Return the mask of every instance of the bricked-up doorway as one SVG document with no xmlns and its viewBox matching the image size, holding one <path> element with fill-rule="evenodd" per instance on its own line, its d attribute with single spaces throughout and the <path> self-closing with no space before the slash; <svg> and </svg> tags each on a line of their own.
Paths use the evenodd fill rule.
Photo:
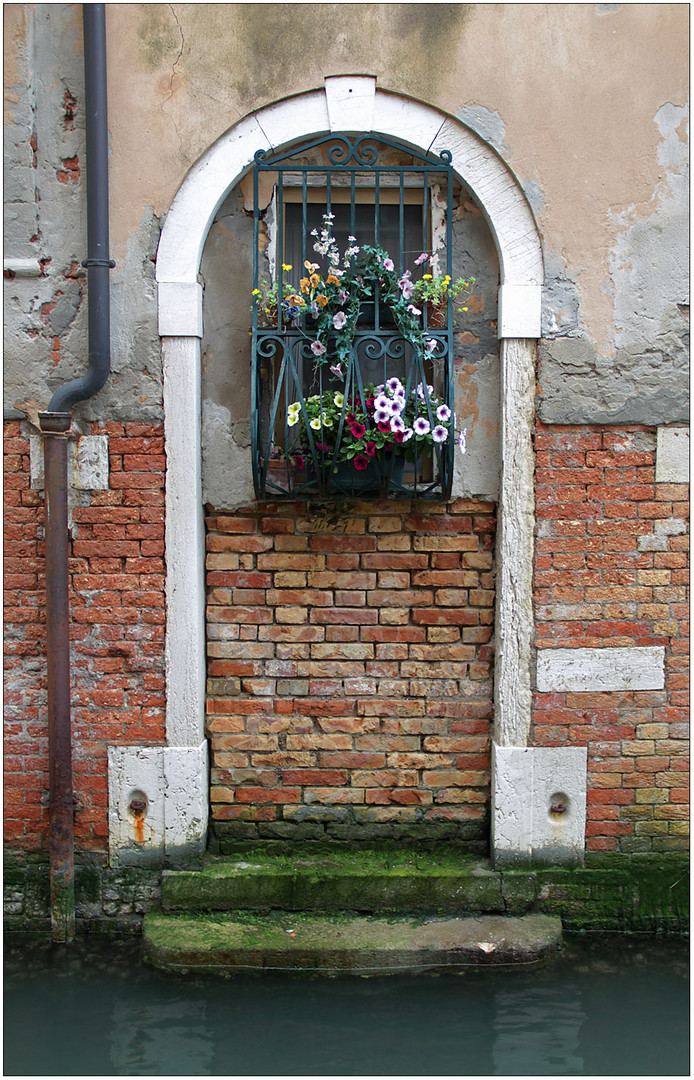
<svg viewBox="0 0 694 1080">
<path fill-rule="evenodd" d="M 205 849 L 210 798 L 205 729 L 206 672 L 205 583 L 205 531 L 201 460 L 202 286 L 199 277 L 202 251 L 216 213 L 230 190 L 245 176 L 258 145 L 275 146 L 329 130 L 381 132 L 427 152 L 450 148 L 453 168 L 482 206 L 498 256 L 500 277 L 497 331 L 500 342 L 500 473 L 498 493 L 495 644 L 494 745 L 526 747 L 530 720 L 530 643 L 532 631 L 531 579 L 533 522 L 531 429 L 534 397 L 535 340 L 539 337 L 543 267 L 539 236 L 527 200 L 512 173 L 493 150 L 469 128 L 429 106 L 380 91 L 371 76 L 338 76 L 325 79 L 325 87 L 277 103 L 243 119 L 215 142 L 189 172 L 167 213 L 157 256 L 159 332 L 162 338 L 166 450 L 167 747 L 119 747 L 109 757 L 109 819 L 117 823 L 133 787 L 152 790 L 151 806 L 158 822 L 142 858 L 160 857 L 172 866 Z M 111 857 L 118 859 L 122 843 L 116 828 L 110 833 Z M 227 472 L 234 473 L 239 462 L 227 458 Z"/>
<path fill-rule="evenodd" d="M 494 504 L 461 499 L 443 505 L 418 507 L 406 500 L 355 503 L 341 520 L 330 526 L 318 506 L 313 514 L 295 503 L 260 503 L 233 513 L 207 513 L 208 659 L 207 730 L 211 746 L 212 846 L 224 852 L 240 841 L 291 839 L 318 840 L 451 839 L 478 851 L 486 850 L 488 839 L 490 735 L 492 703 Z"/>
</svg>

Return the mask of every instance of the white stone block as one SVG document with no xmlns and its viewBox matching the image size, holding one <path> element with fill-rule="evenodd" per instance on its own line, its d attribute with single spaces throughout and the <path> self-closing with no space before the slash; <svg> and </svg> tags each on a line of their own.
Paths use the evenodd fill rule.
<svg viewBox="0 0 694 1080">
<path fill-rule="evenodd" d="M 492 846 L 495 865 L 529 862 L 560 864 L 575 864 L 582 862 L 585 844 L 586 784 L 587 751 L 585 747 L 505 747 L 492 743 Z"/>
<path fill-rule="evenodd" d="M 165 842 L 165 786 L 163 747 L 109 746 L 108 751 L 109 824 L 109 848 L 111 863 L 124 865 L 150 863 L 163 859 Z M 133 800 L 145 801 L 145 812 L 137 813 L 130 807 Z"/>
<path fill-rule="evenodd" d="M 510 284 L 501 284 L 498 294 L 498 338 L 536 339 L 541 337 L 542 286 L 538 285 Z"/>
<path fill-rule="evenodd" d="M 376 81 L 375 77 L 353 76 L 334 76 L 325 78 L 325 90 L 329 121 L 331 131 L 349 132 L 356 131 L 371 132 L 373 128 Z"/>
<path fill-rule="evenodd" d="M 661 426 L 657 429 L 656 472 L 655 478 L 657 483 L 685 484 L 689 483 L 690 468 L 689 463 L 689 425 L 676 426 Z"/>
<path fill-rule="evenodd" d="M 74 490 L 108 490 L 109 482 L 108 435 L 84 435 L 68 439 L 68 488 Z M 43 437 L 33 433 L 30 437 L 30 464 L 31 488 L 35 490 L 44 490 L 44 460 Z"/>
<path fill-rule="evenodd" d="M 172 747 L 112 746 L 108 748 L 109 830 L 109 851 L 111 865 L 185 865 L 202 857 L 205 847 L 208 817 L 208 775 L 207 742 L 198 746 Z"/>
<path fill-rule="evenodd" d="M 198 747 L 165 747 L 164 752 L 164 771 L 166 782 L 165 817 L 165 845 L 167 853 L 179 850 L 195 850 L 206 837 L 208 814 L 208 745 L 205 739 Z"/>
<path fill-rule="evenodd" d="M 635 647 L 611 648 L 542 649 L 537 651 L 537 689 L 541 692 L 569 692 L 582 693 L 636 690 L 662 689 L 664 685 L 664 646 L 636 646 Z"/>
<path fill-rule="evenodd" d="M 158 329 L 161 337 L 202 337 L 203 331 L 202 302 L 202 288 L 198 282 L 185 282 L 159 281 L 158 286 Z"/>
<path fill-rule="evenodd" d="M 72 484 L 76 489 L 85 490 L 108 490 L 109 478 L 108 435 L 85 435 L 77 439 L 73 452 Z"/>
</svg>

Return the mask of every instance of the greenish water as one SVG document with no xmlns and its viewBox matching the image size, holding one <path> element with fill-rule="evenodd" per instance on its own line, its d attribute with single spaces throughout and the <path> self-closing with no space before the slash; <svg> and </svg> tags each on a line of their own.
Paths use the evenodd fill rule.
<svg viewBox="0 0 694 1080">
<path fill-rule="evenodd" d="M 562 955 L 550 965 L 435 976 L 325 978 L 272 974 L 230 977 L 168 976 L 140 963 L 139 943 L 81 944 L 73 949 L 5 943 L 4 1075 L 227 1075 L 231 1076 L 388 1075 L 689 1075 L 688 943 L 678 938 L 567 936 Z"/>
</svg>

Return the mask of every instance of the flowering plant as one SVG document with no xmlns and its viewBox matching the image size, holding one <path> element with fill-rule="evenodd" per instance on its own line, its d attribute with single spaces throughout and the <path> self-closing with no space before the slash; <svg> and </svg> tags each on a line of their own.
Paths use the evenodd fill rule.
<svg viewBox="0 0 694 1080">
<path fill-rule="evenodd" d="M 457 311 L 466 312 L 468 308 L 465 301 L 469 300 L 470 295 L 469 291 L 474 284 L 475 280 L 474 276 L 467 279 L 460 278 L 452 282 L 450 275 L 443 276 L 426 273 L 415 284 L 414 296 L 418 304 L 428 303 L 435 307 L 439 307 L 445 304 L 450 298 Z"/>
<path fill-rule="evenodd" d="M 333 458 L 338 462 L 351 462 L 357 471 L 365 470 L 372 459 L 398 450 L 406 460 L 413 461 L 435 445 L 442 445 L 455 437 L 461 450 L 465 452 L 465 431 L 456 432 L 455 417 L 448 406 L 434 394 L 434 386 L 419 385 L 408 392 L 399 379 L 395 377 L 380 386 L 369 385 L 364 388 L 364 398 L 345 399 L 343 392 L 330 390 L 290 404 L 287 410 L 287 426 L 297 431 L 298 443 L 290 452 L 298 469 L 306 468 L 306 455 L 312 460 L 312 443 L 317 456 Z"/>
<path fill-rule="evenodd" d="M 332 360 L 331 370 L 338 376 L 343 376 L 343 366 L 347 361 L 362 303 L 372 301 L 378 291 L 380 303 L 390 308 L 400 333 L 424 356 L 436 357 L 438 339 L 428 336 L 422 324 L 422 310 L 416 304 L 430 301 L 439 302 L 450 297 L 464 310 L 461 300 L 475 279 L 452 281 L 449 276 L 437 277 L 428 274 L 420 281 L 414 281 L 410 270 L 399 273 L 388 253 L 378 246 L 359 246 L 354 236 L 348 236 L 348 245 L 342 257 L 332 233 L 333 213 L 326 213 L 322 230 L 314 229 L 314 252 L 327 259 L 328 271 L 322 272 L 319 264 L 306 259 L 303 268 L 306 272 L 297 289 L 284 280 L 284 272 L 292 267 L 283 265 L 282 283 L 273 289 L 254 289 L 254 296 L 259 308 L 268 307 L 267 299 L 271 294 L 276 305 L 280 294 L 284 317 L 296 326 L 303 317 L 303 327 L 317 366 Z M 424 252 L 414 262 L 417 267 L 432 259 Z"/>
</svg>

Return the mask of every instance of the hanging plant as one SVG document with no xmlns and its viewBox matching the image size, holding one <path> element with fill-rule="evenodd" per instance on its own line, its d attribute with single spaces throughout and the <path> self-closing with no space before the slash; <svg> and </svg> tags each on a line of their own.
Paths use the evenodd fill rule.
<svg viewBox="0 0 694 1080">
<path fill-rule="evenodd" d="M 323 229 L 313 231 L 315 252 L 327 260 L 328 269 L 322 271 L 319 263 L 305 260 L 304 273 L 297 290 L 284 280 L 284 273 L 292 267 L 283 265 L 281 285 L 254 290 L 254 296 L 259 316 L 281 303 L 285 321 L 302 330 L 310 345 L 316 367 L 328 364 L 335 375 L 341 377 L 348 359 L 362 304 L 377 300 L 391 311 L 400 334 L 424 357 L 435 358 L 438 342 L 428 334 L 423 324 L 421 303 L 447 304 L 449 296 L 460 310 L 467 310 L 464 302 L 469 296 L 475 278 L 451 281 L 450 277 L 427 274 L 419 281 L 413 280 L 409 269 L 399 274 L 389 253 L 378 246 L 359 246 L 355 236 L 348 236 L 348 245 L 342 257 L 332 233 L 333 214 L 325 213 Z M 424 251 L 413 263 L 418 266 L 432 260 Z"/>
</svg>

